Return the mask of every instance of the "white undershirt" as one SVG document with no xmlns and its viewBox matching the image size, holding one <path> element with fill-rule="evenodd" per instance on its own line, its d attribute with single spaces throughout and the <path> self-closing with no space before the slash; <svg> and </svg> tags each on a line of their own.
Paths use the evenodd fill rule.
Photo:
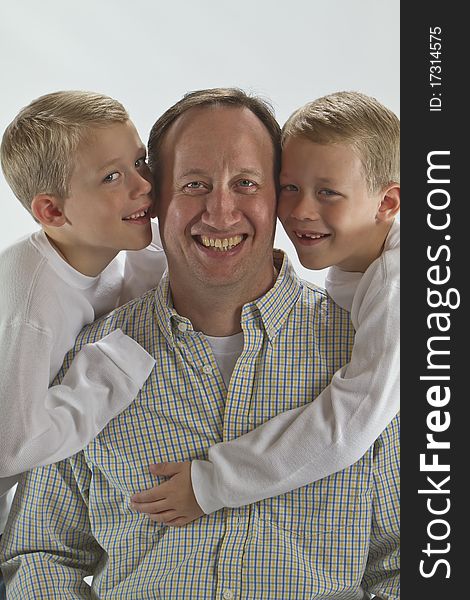
<svg viewBox="0 0 470 600">
<path fill-rule="evenodd" d="M 210 345 L 226 386 L 228 388 L 233 370 L 238 359 L 242 352 L 244 343 L 244 336 L 243 332 L 241 332 L 230 336 L 218 337 L 204 335 Z"/>
</svg>

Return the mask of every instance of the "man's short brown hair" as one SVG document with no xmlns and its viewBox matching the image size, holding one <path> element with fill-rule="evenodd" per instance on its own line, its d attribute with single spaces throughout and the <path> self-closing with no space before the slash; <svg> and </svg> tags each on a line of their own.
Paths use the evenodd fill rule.
<svg viewBox="0 0 470 600">
<path fill-rule="evenodd" d="M 189 92 L 180 100 L 171 107 L 156 121 L 151 130 L 148 143 L 148 158 L 149 166 L 156 180 L 155 184 L 158 189 L 158 173 L 160 166 L 161 149 L 166 134 L 173 123 L 183 114 L 192 108 L 213 107 L 224 106 L 222 107 L 246 108 L 256 115 L 265 126 L 272 140 L 274 155 L 274 175 L 277 183 L 280 166 L 280 127 L 275 118 L 273 108 L 267 100 L 249 94 L 238 88 L 212 88 Z"/>
</svg>

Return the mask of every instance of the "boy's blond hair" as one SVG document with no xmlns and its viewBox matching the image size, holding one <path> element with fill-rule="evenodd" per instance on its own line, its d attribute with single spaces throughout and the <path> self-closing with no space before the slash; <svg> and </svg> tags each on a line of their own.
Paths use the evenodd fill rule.
<svg viewBox="0 0 470 600">
<path fill-rule="evenodd" d="M 117 101 L 107 96 L 89 91 L 70 90 L 59 91 L 41 96 L 20 111 L 4 132 L 1 147 L 1 165 L 6 180 L 14 193 L 26 209 L 31 213 L 31 202 L 37 194 L 50 194 L 65 200 L 70 194 L 69 185 L 74 166 L 78 146 L 93 127 L 101 127 L 129 121 L 129 115 L 123 106 Z"/>
<path fill-rule="evenodd" d="M 282 128 L 282 145 L 290 137 L 302 137 L 319 144 L 350 144 L 361 160 L 369 191 L 377 192 L 389 184 L 400 182 L 400 123 L 397 116 L 374 98 L 358 92 L 350 91 L 342 91 L 321 97 L 303 106 L 291 115 Z"/>
</svg>

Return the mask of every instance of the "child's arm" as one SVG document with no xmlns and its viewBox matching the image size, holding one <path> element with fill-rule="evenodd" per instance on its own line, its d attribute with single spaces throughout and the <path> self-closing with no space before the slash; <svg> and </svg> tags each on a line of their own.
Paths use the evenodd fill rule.
<svg viewBox="0 0 470 600">
<path fill-rule="evenodd" d="M 367 290 L 359 307 L 353 304 L 353 319 L 357 329 L 350 363 L 334 374 L 331 382 L 313 402 L 299 408 L 278 415 L 258 428 L 235 440 L 215 445 L 209 451 L 209 461 L 194 461 L 192 467 L 192 481 L 197 502 L 207 514 L 224 506 L 236 507 L 281 494 L 320 479 L 349 466 L 358 460 L 375 441 L 399 410 L 399 273 L 390 273 L 380 289 L 370 283 L 370 272 L 360 283 L 356 294 L 359 298 L 366 283 Z M 376 268 L 382 268 L 379 260 Z"/>
<path fill-rule="evenodd" d="M 98 434 L 110 420 L 124 410 L 136 396 L 156 362 L 142 347 L 120 330 L 116 330 L 97 342 L 85 345 L 76 355 L 60 385 L 49 387 L 50 359 L 53 341 L 50 335 L 27 324 L 22 323 L 6 325 L 0 330 L 0 363 L 3 367 L 0 382 L 1 415 L 0 424 L 0 477 L 8 477 L 41 465 L 49 464 L 70 456 L 80 450 Z"/>
<path fill-rule="evenodd" d="M 195 499 L 205 513 L 210 513 L 223 507 L 238 507 L 281 494 L 315 481 L 347 467 L 359 459 L 374 442 L 399 410 L 399 275 L 397 262 L 385 281 L 374 286 L 369 272 L 357 289 L 357 297 L 363 296 L 359 305 L 353 305 L 353 321 L 357 329 L 351 361 L 334 375 L 329 386 L 311 403 L 278 415 L 254 430 L 235 440 L 217 444 L 209 449 L 209 461 L 193 461 L 191 469 L 192 483 Z M 183 515 L 190 510 L 187 504 L 183 506 L 168 486 L 165 490 L 165 510 L 175 510 Z M 164 515 L 160 515 L 160 522 L 169 522 Z M 173 462 L 165 468 L 176 468 Z M 383 272 L 375 275 L 383 280 Z M 169 485 L 167 481 L 160 488 Z"/>
</svg>

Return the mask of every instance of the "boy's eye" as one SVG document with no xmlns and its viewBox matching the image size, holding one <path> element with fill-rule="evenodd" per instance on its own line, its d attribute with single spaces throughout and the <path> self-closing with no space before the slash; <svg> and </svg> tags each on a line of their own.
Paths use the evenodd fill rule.
<svg viewBox="0 0 470 600">
<path fill-rule="evenodd" d="M 114 172 L 109 174 L 104 177 L 103 181 L 107 183 L 110 182 L 117 180 L 120 175 L 119 172 Z"/>
<path fill-rule="evenodd" d="M 299 189 L 296 185 L 292 184 L 284 184 L 286 185 L 281 185 L 281 191 L 291 192 L 295 192 L 299 191 Z"/>
<path fill-rule="evenodd" d="M 141 157 L 135 161 L 135 167 L 138 168 L 142 167 L 143 165 L 147 164 L 147 158 L 145 157 Z"/>
<path fill-rule="evenodd" d="M 333 196 L 337 196 L 340 195 L 339 193 L 333 190 L 329 189 L 320 189 L 318 192 L 319 195 L 324 197 L 329 198 Z"/>
</svg>

